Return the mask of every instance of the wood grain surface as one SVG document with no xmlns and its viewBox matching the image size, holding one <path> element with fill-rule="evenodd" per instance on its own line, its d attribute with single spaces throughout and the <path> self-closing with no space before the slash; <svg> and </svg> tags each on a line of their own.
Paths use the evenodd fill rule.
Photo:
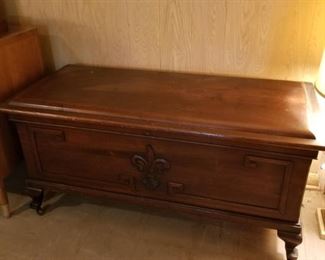
<svg viewBox="0 0 325 260">
<path fill-rule="evenodd" d="M 44 68 L 37 32 L 35 28 L 12 27 L 10 26 L 8 31 L 1 34 L 0 41 L 0 101 L 4 100 L 37 79 L 43 74 Z M 0 117 L 0 199 L 0 207 L 4 216 L 8 217 L 9 215 L 8 201 L 5 191 L 5 187 L 2 180 L 9 174 L 13 172 L 20 159 L 20 150 L 16 134 L 13 131 L 12 126 L 8 124 L 6 117 L 2 114 Z"/>
<path fill-rule="evenodd" d="M 168 133 L 172 129 L 181 131 L 182 135 L 189 131 L 219 138 L 223 130 L 239 131 L 242 139 L 249 133 L 269 135 L 271 143 L 275 142 L 276 137 L 297 138 L 314 141 L 315 137 L 310 130 L 305 92 L 313 88 L 312 85 L 299 82 L 211 76 L 203 75 L 140 70 L 108 68 L 101 68 L 86 66 L 70 65 L 37 82 L 24 91 L 0 106 L 0 110 L 4 107 L 15 112 L 21 113 L 26 109 L 31 110 L 38 115 L 42 113 L 49 113 L 57 116 L 57 112 L 76 117 L 86 117 L 90 120 L 103 120 L 102 124 L 109 122 L 135 122 L 143 127 L 148 124 L 148 128 L 166 128 Z M 301 141 L 297 140 L 293 145 L 297 146 Z"/>
<path fill-rule="evenodd" d="M 48 64 L 53 64 L 52 68 L 58 68 L 68 63 L 83 63 L 97 65 L 141 68 L 237 75 L 279 79 L 315 81 L 325 41 L 325 0 L 294 0 L 268 1 L 252 0 L 248 1 L 228 0 L 123 0 L 82 0 L 3 0 L 9 21 L 33 24 L 39 27 L 45 47 Z"/>
</svg>

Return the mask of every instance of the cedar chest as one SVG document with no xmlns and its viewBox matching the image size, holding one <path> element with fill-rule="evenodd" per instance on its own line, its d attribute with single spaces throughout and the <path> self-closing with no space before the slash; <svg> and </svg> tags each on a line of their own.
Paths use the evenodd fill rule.
<svg viewBox="0 0 325 260">
<path fill-rule="evenodd" d="M 277 229 L 279 237 L 285 241 L 288 259 L 297 259 L 296 246 L 302 242 L 299 214 L 307 177 L 311 162 L 324 147 L 316 140 L 308 125 L 309 97 L 313 86 L 307 83 L 150 71 L 70 65 L 32 85 L 1 106 L 1 111 L 8 114 L 9 118 L 16 125 L 28 168 L 27 188 L 40 189 L 31 206 L 41 213 L 44 190 L 75 192 L 107 197 L 115 201 L 136 204 L 149 208 L 169 211 L 207 221 L 224 220 L 235 221 Z"/>
</svg>

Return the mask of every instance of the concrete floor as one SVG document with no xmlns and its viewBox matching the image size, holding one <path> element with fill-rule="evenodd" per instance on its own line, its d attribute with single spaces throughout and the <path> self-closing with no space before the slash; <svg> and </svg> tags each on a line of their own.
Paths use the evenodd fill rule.
<svg viewBox="0 0 325 260">
<path fill-rule="evenodd" d="M 206 260 L 210 259 L 231 260 L 253 259 L 278 260 L 285 259 L 284 252 L 284 244 L 276 235 L 276 231 L 231 223 L 221 222 L 211 225 L 207 225 L 189 220 L 146 213 L 138 209 L 130 207 L 118 207 L 89 198 L 73 196 L 60 196 L 50 200 L 51 206 L 48 212 L 43 216 L 39 216 L 32 210 L 28 209 L 29 198 L 19 194 L 11 192 L 9 198 L 13 213 L 12 219 L 0 219 L 0 260 L 23 259 L 44 260 L 51 259 L 124 260 Z M 315 212 L 316 207 L 325 207 L 325 196 L 318 191 L 307 191 L 305 195 L 302 216 L 304 243 L 299 246 L 300 260 L 325 260 L 325 240 L 318 239 L 318 229 Z"/>
</svg>

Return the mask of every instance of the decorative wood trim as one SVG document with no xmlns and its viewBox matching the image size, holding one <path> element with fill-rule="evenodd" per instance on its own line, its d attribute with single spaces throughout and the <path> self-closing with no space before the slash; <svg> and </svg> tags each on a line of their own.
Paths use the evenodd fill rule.
<svg viewBox="0 0 325 260">
<path fill-rule="evenodd" d="M 118 177 L 120 182 L 124 185 L 128 186 L 134 191 L 136 191 L 136 181 L 134 177 L 132 176 L 127 175 L 123 174 L 120 174 Z"/>
<path fill-rule="evenodd" d="M 287 200 L 289 189 L 289 184 L 293 167 L 293 163 L 289 161 L 281 160 L 270 158 L 266 158 L 249 155 L 244 157 L 244 163 L 245 167 L 257 168 L 259 162 L 262 163 L 279 165 L 284 167 L 284 171 L 282 184 L 280 198 L 279 202 L 279 206 L 278 208 L 281 214 L 285 214 Z"/>
<path fill-rule="evenodd" d="M 65 134 L 63 130 L 37 128 L 33 128 L 32 130 L 34 139 L 35 138 L 40 137 L 44 137 L 51 141 L 60 142 L 65 142 L 66 140 Z"/>
<path fill-rule="evenodd" d="M 152 145 L 146 145 L 146 151 L 145 155 L 136 154 L 132 156 L 131 161 L 132 165 L 143 175 L 141 180 L 144 186 L 149 190 L 156 190 L 160 185 L 160 175 L 164 174 L 164 172 L 169 170 L 171 166 L 168 160 L 161 157 L 157 157 Z"/>
<path fill-rule="evenodd" d="M 63 142 L 67 142 L 65 133 L 63 130 L 55 129 L 51 129 L 30 127 L 28 131 L 29 131 L 31 143 L 33 147 L 33 151 L 38 173 L 38 177 L 39 176 L 43 175 L 52 179 L 55 180 L 63 176 L 67 180 L 81 182 L 86 180 L 90 182 L 98 184 L 102 186 L 112 185 L 115 187 L 128 186 L 132 192 L 136 191 L 136 182 L 133 176 L 127 176 L 122 174 L 117 177 L 116 181 L 106 182 L 99 180 L 95 180 L 91 177 L 87 178 L 86 177 L 80 178 L 72 176 L 68 176 L 55 172 L 50 172 L 45 169 L 42 164 L 41 155 L 40 157 L 37 141 L 37 137 L 45 137 L 49 140 L 58 143 Z"/>
<path fill-rule="evenodd" d="M 61 130 L 56 130 L 37 128 L 29 128 L 30 136 L 32 144 L 32 145 L 34 148 L 33 150 L 35 158 L 36 158 L 36 163 L 39 173 L 44 173 L 46 172 L 43 168 L 42 164 L 38 150 L 37 141 L 37 137 L 39 136 L 43 136 L 51 138 L 54 141 L 64 142 L 65 140 L 65 135 L 63 131 Z"/>
<path fill-rule="evenodd" d="M 105 125 L 103 128 L 100 124 L 95 129 L 93 125 L 86 125 L 78 123 L 75 121 L 71 123 L 65 120 L 61 120 L 56 117 L 56 120 L 58 120 L 58 124 L 49 123 L 48 119 L 42 118 L 37 118 L 37 121 L 35 121 L 36 118 L 31 117 L 26 120 L 22 119 L 20 115 L 10 115 L 9 119 L 17 124 L 27 124 L 33 127 L 49 127 L 53 128 L 62 127 L 69 129 L 75 129 L 103 133 L 128 136 L 138 137 L 155 138 L 156 140 L 176 142 L 191 144 L 195 144 L 219 148 L 230 148 L 239 150 L 244 151 L 252 151 L 252 149 L 247 146 L 249 143 L 237 145 L 239 144 L 229 143 L 229 144 L 221 142 L 213 142 L 209 139 L 210 140 L 192 139 L 185 139 L 177 136 L 171 135 L 164 135 L 167 134 L 156 129 L 151 132 L 150 136 L 147 135 L 148 131 L 143 131 L 140 126 L 140 130 L 134 128 L 122 127 L 124 128 L 116 127 L 112 128 Z M 317 158 L 318 151 L 306 150 L 287 150 L 282 148 L 278 146 L 261 146 L 255 145 L 254 151 L 273 155 L 303 159 L 313 159 Z M 1 107 L 1 111 L 4 111 Z"/>
<path fill-rule="evenodd" d="M 52 182 L 33 179 L 28 178 L 26 181 L 27 187 L 44 188 L 55 191 L 72 192 L 91 195 L 102 196 L 124 202 L 128 203 L 128 202 L 142 206 L 149 206 L 152 208 L 161 209 L 165 212 L 166 207 L 188 217 L 193 217 L 197 216 L 200 220 L 206 220 L 212 223 L 220 220 L 250 224 L 258 224 L 258 225 L 266 228 L 279 229 L 284 232 L 298 233 L 302 230 L 300 224 L 296 222 L 280 220 L 255 216 L 239 213 L 223 210 L 213 209 L 191 205 L 170 201 L 165 201 L 157 199 L 139 197 L 131 195 L 117 193 L 108 191 L 100 190 L 95 191 L 91 188 L 81 187 Z"/>
<path fill-rule="evenodd" d="M 181 183 L 169 182 L 168 185 L 168 192 L 171 196 L 172 195 L 179 193 L 183 193 L 185 188 L 184 186 L 185 185 Z"/>
</svg>

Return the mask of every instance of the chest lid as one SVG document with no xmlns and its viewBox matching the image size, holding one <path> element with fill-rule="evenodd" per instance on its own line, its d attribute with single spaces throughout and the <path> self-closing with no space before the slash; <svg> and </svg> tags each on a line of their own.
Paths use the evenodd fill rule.
<svg viewBox="0 0 325 260">
<path fill-rule="evenodd" d="M 37 82 L 10 100 L 0 110 L 14 114 L 59 117 L 68 116 L 74 121 L 81 117 L 93 122 L 99 122 L 103 124 L 111 122 L 132 122 L 151 128 L 157 128 L 172 129 L 181 132 L 192 131 L 210 136 L 223 137 L 227 136 L 227 132 L 237 133 L 242 138 L 248 138 L 257 139 L 262 136 L 267 141 L 285 142 L 285 138 L 291 138 L 293 143 L 302 143 L 313 146 L 317 144 L 308 124 L 308 106 L 306 93 L 312 86 L 307 83 L 283 81 L 215 76 L 165 72 L 93 67 L 77 65 L 69 65 L 55 73 Z"/>
</svg>

